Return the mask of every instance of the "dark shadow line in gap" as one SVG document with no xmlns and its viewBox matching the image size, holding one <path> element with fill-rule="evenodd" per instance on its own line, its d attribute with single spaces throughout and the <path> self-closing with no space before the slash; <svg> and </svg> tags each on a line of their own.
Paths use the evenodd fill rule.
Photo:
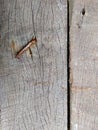
<svg viewBox="0 0 98 130">
<path fill-rule="evenodd" d="M 69 21 L 70 23 L 69 18 L 69 0 L 67 0 L 67 130 L 70 130 L 70 26 Z"/>
</svg>

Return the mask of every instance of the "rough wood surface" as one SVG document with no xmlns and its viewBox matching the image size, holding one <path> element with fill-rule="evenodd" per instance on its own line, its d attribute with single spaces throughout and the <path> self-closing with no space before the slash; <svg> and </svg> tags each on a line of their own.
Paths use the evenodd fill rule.
<svg viewBox="0 0 98 130">
<path fill-rule="evenodd" d="M 70 65 L 71 69 L 71 95 L 71 130 L 98 130 L 98 0 L 75 0 L 74 2 L 73 11 L 72 22 L 70 34 L 70 43 L 71 61 Z"/>
<path fill-rule="evenodd" d="M 66 0 L 6 0 L 0 0 L 0 111 L 1 119 L 0 117 L 1 126 L 1 130 L 67 130 L 67 64 L 66 58 L 67 34 L 67 4 Z M 16 53 L 31 39 L 33 35 L 36 35 L 38 41 L 37 46 L 31 47 L 31 52 L 28 51 L 22 55 L 20 59 L 15 58 Z M 29 53 L 32 52 L 32 54 Z"/>
</svg>

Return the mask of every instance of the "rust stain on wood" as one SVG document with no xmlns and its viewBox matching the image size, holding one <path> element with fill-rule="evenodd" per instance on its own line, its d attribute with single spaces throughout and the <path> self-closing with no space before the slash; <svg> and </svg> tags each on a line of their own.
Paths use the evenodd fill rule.
<svg viewBox="0 0 98 130">
<path fill-rule="evenodd" d="M 11 44 L 10 48 L 11 46 L 12 54 L 16 55 L 16 53 L 18 49 L 18 47 L 17 47 L 15 42 L 13 41 L 15 40 L 12 40 Z"/>
</svg>

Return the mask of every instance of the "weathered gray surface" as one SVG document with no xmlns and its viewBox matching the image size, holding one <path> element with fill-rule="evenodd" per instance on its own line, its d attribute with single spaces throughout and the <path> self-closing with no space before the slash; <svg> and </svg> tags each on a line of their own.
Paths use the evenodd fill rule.
<svg viewBox="0 0 98 130">
<path fill-rule="evenodd" d="M 71 24 L 72 20 L 73 8 L 74 0 L 68 0 L 69 2 L 69 24 Z"/>
<path fill-rule="evenodd" d="M 66 59 L 67 30 L 67 4 L 66 0 L 32 0 L 0 0 L 0 36 L 1 34 L 0 41 L 0 97 L 1 129 L 4 130 L 66 130 L 67 128 L 67 69 L 66 65 L 67 63 Z M 32 15 L 31 6 L 33 10 L 36 35 L 38 42 L 38 47 L 31 48 L 32 50 L 33 57 L 32 59 L 28 51 L 22 56 L 20 60 L 16 59 L 15 56 L 16 52 L 32 38 L 34 31 L 32 20 Z"/>
<path fill-rule="evenodd" d="M 71 71 L 71 118 L 71 130 L 98 130 L 98 0 L 75 0 L 73 10 L 72 22 L 70 35 L 71 41 L 71 49 L 70 47 L 71 55 L 71 65 L 70 63 Z M 81 13 L 83 8 L 85 8 L 85 15 L 81 15 L 83 14 Z"/>
</svg>

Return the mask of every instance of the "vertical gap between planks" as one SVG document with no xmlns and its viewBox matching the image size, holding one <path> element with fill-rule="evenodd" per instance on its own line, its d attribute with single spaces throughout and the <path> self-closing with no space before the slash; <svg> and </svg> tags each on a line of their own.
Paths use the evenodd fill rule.
<svg viewBox="0 0 98 130">
<path fill-rule="evenodd" d="M 70 16 L 69 11 L 70 11 L 69 8 L 69 0 L 67 0 L 67 129 L 70 130 L 70 32 L 69 34 L 70 28 L 70 23 L 69 25 L 70 19 L 70 18 L 69 14 Z"/>
</svg>

